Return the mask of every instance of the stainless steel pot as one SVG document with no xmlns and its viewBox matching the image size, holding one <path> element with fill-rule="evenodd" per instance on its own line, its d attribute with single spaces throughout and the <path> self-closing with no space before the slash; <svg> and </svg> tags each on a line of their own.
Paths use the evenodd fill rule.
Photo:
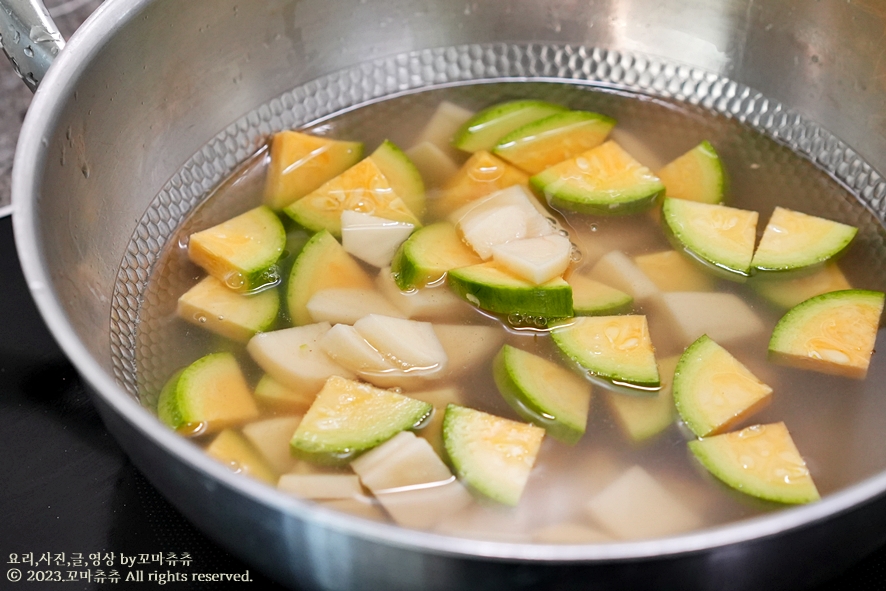
<svg viewBox="0 0 886 591">
<path fill-rule="evenodd" d="M 801 588 L 838 571 L 886 541 L 886 473 L 880 473 L 815 504 L 713 530 L 660 540 L 579 546 L 552 546 L 470 541 L 376 524 L 311 506 L 234 475 L 159 423 L 134 397 L 133 319 L 147 274 L 164 237 L 188 208 L 270 132 L 357 102 L 412 89 L 467 80 L 579 80 L 691 99 L 705 83 L 711 103 L 755 125 L 784 125 L 784 134 L 812 120 L 831 133 L 786 138 L 863 196 L 883 220 L 883 183 L 877 171 L 886 171 L 886 61 L 882 60 L 886 11 L 878 1 L 705 0 L 474 0 L 350 0 L 108 0 L 61 51 L 44 79 L 20 57 L 18 64 L 37 91 L 19 142 L 13 178 L 13 216 L 20 257 L 34 297 L 52 332 L 90 386 L 106 425 L 144 473 L 181 511 L 221 544 L 275 578 L 294 587 L 328 589 L 764 589 Z M 48 21 L 27 25 L 17 39 L 0 26 L 4 47 L 23 56 L 55 37 Z M 21 14 L 21 0 L 3 0 L 10 14 Z M 311 97 L 291 90 L 313 88 Z M 791 110 L 767 110 L 774 103 Z"/>
</svg>

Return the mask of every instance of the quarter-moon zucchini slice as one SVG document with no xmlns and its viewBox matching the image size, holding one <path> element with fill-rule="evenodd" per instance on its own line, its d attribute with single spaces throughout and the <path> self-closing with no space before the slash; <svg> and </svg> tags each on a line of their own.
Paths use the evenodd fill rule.
<svg viewBox="0 0 886 591">
<path fill-rule="evenodd" d="M 750 275 L 756 237 L 757 212 L 724 206 L 670 198 L 665 198 L 662 213 L 669 236 L 676 249 L 683 251 L 722 277 L 740 282 L 745 281 Z"/>
<path fill-rule="evenodd" d="M 600 382 L 606 387 L 635 395 L 654 396 L 660 388 L 660 379 L 645 315 L 622 315 L 618 316 L 588 316 L 572 319 L 553 329 L 552 338 L 560 350 L 588 373 L 590 378 Z"/>
<path fill-rule="evenodd" d="M 278 216 L 268 206 L 259 206 L 213 227 L 191 234 L 188 243 L 188 256 L 195 263 L 225 284 L 228 288 L 241 292 L 254 292 L 278 283 L 280 278 L 276 263 L 282 254 L 286 243 L 286 232 Z"/>
<path fill-rule="evenodd" d="M 456 133 L 452 141 L 452 145 L 457 148 L 471 153 L 483 150 L 491 150 L 499 141 L 502 137 L 524 125 L 556 113 L 566 111 L 565 107 L 543 101 L 531 100 L 515 100 L 497 104 L 480 111 L 463 124 Z"/>
<path fill-rule="evenodd" d="M 341 237 L 341 213 L 346 210 L 355 211 L 394 221 L 410 223 L 417 227 L 421 225 L 418 219 L 403 199 L 396 192 L 391 182 L 384 174 L 374 159 L 366 158 L 312 192 L 282 209 L 285 213 L 304 228 L 316 232 L 327 230 L 337 238 Z"/>
<path fill-rule="evenodd" d="M 402 291 L 418 288 L 441 281 L 451 269 L 478 264 L 482 262 L 469 246 L 464 243 L 458 235 L 455 226 L 445 221 L 431 224 L 416 231 L 401 245 L 394 257 L 391 268 L 395 283 Z"/>
<path fill-rule="evenodd" d="M 845 251 L 857 233 L 857 228 L 848 225 L 790 210 L 780 207 L 776 207 L 765 229 L 752 261 L 752 268 L 759 273 L 782 273 L 816 268 L 833 259 Z"/>
<path fill-rule="evenodd" d="M 596 113 L 584 111 L 569 111 L 552 115 L 525 125 L 504 136 L 493 149 L 493 153 L 516 165 L 530 174 L 536 174 L 552 166 L 593 148 L 603 143 L 616 122 L 610 117 Z"/>
<path fill-rule="evenodd" d="M 768 405 L 771 399 L 772 388 L 762 382 L 729 352 L 704 334 L 684 351 L 676 368 L 672 388 L 675 403 L 681 417 L 692 432 L 701 437 L 722 433 Z"/>
<path fill-rule="evenodd" d="M 172 376 L 160 393 L 157 410 L 158 416 L 164 423 L 186 435 L 201 435 L 244 423 L 258 417 L 259 410 L 238 363 L 232 353 L 223 352 L 204 356 Z"/>
<path fill-rule="evenodd" d="M 818 500 L 820 496 L 803 459 L 783 422 L 751 426 L 736 432 L 728 433 L 688 442 L 689 448 L 699 461 L 716 477 L 733 488 L 746 494 L 767 500 L 789 504 L 802 504 Z"/>
<path fill-rule="evenodd" d="M 591 397 L 591 384 L 565 367 L 539 356 L 506 344 L 493 361 L 493 374 L 498 390 L 515 411 L 526 420 L 544 428 L 553 437 L 570 444 L 576 443 L 585 432 Z"/>
<path fill-rule="evenodd" d="M 555 165 L 530 178 L 530 186 L 546 198 L 553 207 L 584 213 L 605 215 L 634 213 L 649 208 L 664 191 L 664 185 L 649 169 L 638 162 L 615 142 L 610 140 L 575 157 Z"/>
<path fill-rule="evenodd" d="M 790 309 L 775 326 L 769 344 L 769 356 L 771 360 L 789 366 L 858 379 L 863 379 L 866 375 L 874 347 L 884 302 L 884 293 L 866 290 L 842 290 L 823 294 L 809 299 Z"/>
<path fill-rule="evenodd" d="M 720 204 L 724 199 L 726 179 L 722 163 L 713 146 L 706 139 L 690 150 L 664 166 L 657 174 L 664 184 L 666 189 L 666 196 L 673 198 L 682 199 L 711 204 Z"/>
<path fill-rule="evenodd" d="M 457 295 L 479 308 L 492 313 L 508 315 L 513 314 L 551 319 L 567 318 L 573 315 L 572 298 L 572 289 L 566 281 L 558 277 L 539 285 L 513 275 L 503 270 L 495 263 L 483 263 L 452 270 L 448 275 L 449 285 Z"/>
<path fill-rule="evenodd" d="M 544 429 L 531 424 L 511 420 L 459 405 L 449 404 L 445 412 L 443 427 L 444 445 L 456 474 L 468 487 L 485 496 L 507 505 L 517 505 L 525 487 L 545 433 Z"/>
<path fill-rule="evenodd" d="M 270 149 L 270 158 L 265 185 L 265 204 L 274 209 L 279 210 L 314 190 L 358 162 L 363 155 L 363 144 L 359 142 L 341 141 L 295 131 L 286 130 L 275 134 L 272 139 Z"/>
<path fill-rule="evenodd" d="M 360 454 L 386 441 L 401 431 L 419 427 L 430 415 L 433 409 L 431 404 L 407 397 L 392 390 L 385 390 L 363 383 L 334 376 L 328 380 L 307 412 L 293 435 L 290 444 L 293 454 L 317 463 L 332 465 L 344 464 Z"/>
<path fill-rule="evenodd" d="M 372 289 L 373 284 L 372 280 L 358 263 L 329 232 L 323 231 L 312 236 L 297 258 L 291 271 L 287 286 L 287 300 L 288 310 L 292 323 L 297 326 L 313 323 L 311 315 L 307 308 L 307 302 L 320 290 L 332 288 L 361 288 Z"/>
</svg>

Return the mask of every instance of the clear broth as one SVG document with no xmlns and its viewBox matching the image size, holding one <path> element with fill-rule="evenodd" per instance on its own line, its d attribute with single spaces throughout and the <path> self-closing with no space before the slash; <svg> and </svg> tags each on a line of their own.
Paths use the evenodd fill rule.
<svg viewBox="0 0 886 591">
<path fill-rule="evenodd" d="M 859 235 L 839 266 L 853 287 L 884 291 L 886 280 L 880 263 L 884 258 L 883 227 L 869 211 L 839 183 L 805 159 L 737 121 L 691 105 L 571 85 L 538 83 L 502 83 L 447 88 L 400 96 L 341 113 L 307 127 L 314 134 L 364 142 L 367 154 L 386 138 L 407 149 L 441 100 L 447 100 L 474 110 L 511 98 L 541 98 L 573 108 L 599 112 L 617 119 L 615 139 L 653 170 L 706 139 L 715 146 L 729 175 L 728 206 L 759 211 L 758 235 L 776 205 L 858 226 Z M 570 447 L 547 436 L 519 506 L 513 509 L 480 505 L 468 519 L 454 520 L 443 530 L 450 534 L 501 540 L 528 541 L 539 528 L 563 522 L 588 523 L 583 505 L 622 470 L 639 464 L 702 516 L 706 528 L 778 510 L 782 505 L 759 501 L 722 485 L 692 459 L 685 444 L 691 436 L 677 422 L 649 442 L 634 444 L 619 430 L 604 402 L 601 388 L 595 386 L 587 430 L 580 442 Z M 886 404 L 881 387 L 886 379 L 886 361 L 875 353 L 867 379 L 860 381 L 783 368 L 766 362 L 767 341 L 773 325 L 783 313 L 754 294 L 749 287 L 721 280 L 719 288 L 739 295 L 762 319 L 767 328 L 760 336 L 727 348 L 774 391 L 772 404 L 744 424 L 785 421 L 823 496 L 843 488 L 886 468 L 886 448 L 880 443 L 886 430 Z M 151 406 L 163 382 L 176 369 L 215 350 L 234 350 L 253 383 L 262 374 L 242 348 L 175 317 L 175 300 L 204 274 L 187 259 L 186 236 L 260 204 L 268 154 L 261 150 L 184 221 L 156 266 L 141 309 L 150 311 L 139 325 L 137 358 L 144 403 Z M 647 213 L 623 218 L 569 214 L 564 215 L 573 240 L 584 254 L 575 271 L 586 271 L 604 251 L 617 248 L 632 256 L 671 249 L 662 231 Z M 498 393 L 487 364 L 458 380 L 468 406 L 514 419 L 519 419 Z M 544 333 L 513 330 L 477 312 L 470 322 L 501 326 L 511 344 L 556 359 L 557 355 Z M 656 345 L 663 335 L 651 334 Z M 882 330 L 876 343 L 882 347 Z"/>
</svg>

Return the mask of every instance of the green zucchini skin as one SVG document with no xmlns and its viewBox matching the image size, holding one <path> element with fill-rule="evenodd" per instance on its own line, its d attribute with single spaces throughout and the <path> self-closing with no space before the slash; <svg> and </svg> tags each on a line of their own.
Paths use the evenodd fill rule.
<svg viewBox="0 0 886 591">
<path fill-rule="evenodd" d="M 448 277 L 449 285 L 457 295 L 481 309 L 492 313 L 507 315 L 516 314 L 547 319 L 567 318 L 573 316 L 572 288 L 563 280 L 558 278 L 541 285 L 535 285 L 529 282 L 510 277 L 506 283 L 499 281 L 499 274 L 488 272 L 490 265 L 485 263 L 450 271 Z"/>
</svg>

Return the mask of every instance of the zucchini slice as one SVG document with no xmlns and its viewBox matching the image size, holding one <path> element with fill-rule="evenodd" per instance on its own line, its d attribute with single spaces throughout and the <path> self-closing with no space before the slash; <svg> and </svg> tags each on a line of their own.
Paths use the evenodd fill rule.
<svg viewBox="0 0 886 591">
<path fill-rule="evenodd" d="M 400 197 L 412 213 L 420 219 L 425 210 L 425 189 L 422 177 L 418 169 L 402 149 L 389 140 L 385 140 L 369 157 L 376 165 L 390 184 L 395 194 Z"/>
<path fill-rule="evenodd" d="M 423 287 L 430 284 L 435 284 L 443 279 L 449 270 L 481 263 L 481 259 L 460 239 L 454 226 L 447 222 L 437 222 L 416 231 L 403 243 L 395 255 L 391 267 L 395 282 L 401 290 L 406 290 Z"/>
<path fill-rule="evenodd" d="M 433 408 L 431 404 L 410 398 L 391 390 L 385 390 L 363 383 L 334 376 L 328 380 L 307 412 L 293 435 L 290 444 L 293 454 L 313 462 L 330 465 L 341 465 L 347 463 L 360 454 L 382 443 L 402 431 L 419 427 L 429 416 Z"/>
<path fill-rule="evenodd" d="M 723 165 L 715 149 L 708 141 L 704 141 L 669 163 L 659 170 L 658 176 L 665 185 L 665 192 L 668 197 L 712 204 L 723 203 L 726 186 L 726 178 Z"/>
<path fill-rule="evenodd" d="M 497 314 L 530 316 L 545 319 L 565 318 L 573 315 L 571 288 L 567 282 L 559 277 L 538 285 L 515 276 L 505 271 L 494 263 L 483 263 L 449 271 L 448 282 L 455 293 L 465 300 L 483 310 Z"/>
<path fill-rule="evenodd" d="M 436 217 L 445 217 L 471 202 L 503 189 L 516 185 L 527 186 L 529 177 L 525 172 L 486 151 L 480 151 L 473 154 L 461 167 L 456 174 L 443 186 L 439 196 L 428 205 Z"/>
<path fill-rule="evenodd" d="M 524 419 L 545 429 L 552 437 L 570 444 L 576 443 L 585 432 L 591 398 L 591 384 L 571 371 L 551 361 L 509 345 L 505 345 L 493 361 L 493 374 L 498 390 L 515 411 Z"/>
<path fill-rule="evenodd" d="M 279 210 L 320 187 L 324 183 L 337 176 L 356 163 L 362 158 L 363 144 L 359 142 L 340 141 L 295 131 L 286 130 L 273 135 L 270 147 L 270 161 L 266 177 L 264 203 L 273 209 Z"/>
<path fill-rule="evenodd" d="M 466 407 L 449 404 L 445 412 L 443 428 L 444 445 L 457 476 L 471 489 L 498 502 L 513 506 L 517 505 L 525 487 L 546 431 L 538 426 L 507 419 Z"/>
<path fill-rule="evenodd" d="M 462 125 L 453 137 L 452 145 L 461 150 L 472 153 L 482 150 L 490 150 L 507 134 L 529 123 L 559 112 L 567 111 L 565 107 L 543 101 L 531 100 L 517 100 L 496 104 L 478 112 Z"/>
<path fill-rule="evenodd" d="M 634 213 L 649 208 L 664 191 L 664 185 L 649 169 L 638 162 L 614 141 L 610 140 L 603 144 L 544 170 L 530 178 L 530 186 L 546 198 L 553 207 L 583 213 L 606 215 Z"/>
<path fill-rule="evenodd" d="M 629 311 L 633 304 L 633 299 L 629 294 L 584 276 L 573 274 L 566 279 L 572 288 L 574 315 L 579 316 L 600 316 L 613 315 Z"/>
<path fill-rule="evenodd" d="M 337 238 L 341 236 L 341 213 L 347 210 L 360 212 L 395 221 L 404 222 L 420 226 L 419 220 L 397 193 L 374 159 L 366 158 L 312 192 L 286 207 L 283 211 L 296 222 L 307 229 L 317 232 L 327 230 Z"/>
<path fill-rule="evenodd" d="M 675 250 L 667 250 L 633 257 L 635 264 L 662 292 L 709 292 L 715 289 L 716 278 L 689 260 L 686 256 Z"/>
<path fill-rule="evenodd" d="M 790 504 L 801 504 L 819 500 L 820 496 L 804 461 L 783 422 L 769 424 L 755 425 L 738 431 L 688 442 L 689 449 L 709 472 L 732 488 L 749 495 L 775 502 Z"/>
<path fill-rule="evenodd" d="M 781 273 L 812 269 L 818 267 L 840 255 L 851 243 L 857 232 L 857 228 L 848 225 L 790 210 L 780 207 L 776 207 L 765 229 L 751 263 L 755 272 L 771 273 Z"/>
<path fill-rule="evenodd" d="M 217 431 L 255 419 L 260 413 L 237 361 L 231 353 L 223 352 L 204 356 L 172 376 L 162 390 L 158 400 L 157 412 L 161 421 L 185 435 L 200 435 Z"/>
<path fill-rule="evenodd" d="M 769 357 L 772 361 L 789 366 L 858 379 L 863 379 L 866 375 L 874 347 L 884 303 L 884 293 L 875 291 L 863 290 L 844 290 L 827 293 L 811 298 L 792 308 L 779 320 L 774 329 L 769 344 Z"/>
<path fill-rule="evenodd" d="M 605 387 L 636 395 L 655 396 L 660 388 L 660 379 L 645 315 L 623 315 L 619 316 L 589 316 L 572 319 L 553 329 L 551 333 L 554 342 L 563 353 L 587 372 L 590 378 L 602 383 Z"/>
<path fill-rule="evenodd" d="M 273 377 L 275 381 L 306 396 L 313 397 L 323 386 L 328 378 L 333 375 L 349 377 L 355 377 L 350 371 L 335 362 L 325 354 L 320 345 L 322 338 L 332 329 L 328 321 L 314 324 L 310 324 L 261 333 L 252 338 L 247 345 L 247 351 L 258 366 Z"/>
<path fill-rule="evenodd" d="M 257 449 L 240 433 L 231 429 L 225 429 L 218 434 L 206 448 L 206 453 L 224 464 L 234 472 L 253 477 L 272 485 L 276 485 L 278 474 Z"/>
<path fill-rule="evenodd" d="M 674 402 L 681 417 L 691 431 L 700 437 L 715 435 L 728 430 L 768 405 L 771 400 L 772 388 L 760 381 L 753 373 L 726 350 L 704 334 L 684 351 L 676 368 L 673 383 Z"/>
<path fill-rule="evenodd" d="M 276 321 L 280 305 L 280 298 L 277 290 L 268 290 L 252 295 L 245 295 L 228 289 L 223 283 L 213 276 L 207 276 L 181 296 L 177 303 L 177 315 L 186 321 L 238 342 L 247 342 L 255 333 L 269 330 Z"/>
<path fill-rule="evenodd" d="M 312 317 L 307 308 L 308 301 L 320 290 L 332 288 L 358 288 L 373 289 L 373 281 L 369 276 L 333 236 L 326 230 L 314 235 L 304 247 L 294 263 L 287 285 L 287 301 L 290 318 L 293 324 L 298 326 L 312 323 Z"/>
<path fill-rule="evenodd" d="M 212 227 L 190 235 L 188 246 L 188 255 L 191 260 L 225 284 L 228 288 L 241 292 L 253 292 L 278 284 L 281 278 L 276 264 L 286 246 L 286 234 L 281 221 L 268 206 L 260 206 Z"/>
<path fill-rule="evenodd" d="M 613 416 L 624 434 L 635 443 L 642 443 L 656 436 L 674 423 L 676 412 L 673 399 L 672 385 L 675 369 L 680 356 L 670 356 L 658 362 L 661 381 L 661 388 L 657 395 L 648 397 L 628 396 L 617 392 L 605 391 L 604 395 Z"/>
<path fill-rule="evenodd" d="M 410 223 L 393 221 L 368 214 L 347 210 L 341 213 L 342 239 L 342 245 L 349 254 L 373 266 L 380 268 L 390 266 L 395 253 L 404 241 L 413 233 L 415 226 Z"/>
<path fill-rule="evenodd" d="M 831 262 L 813 274 L 800 277 L 778 278 L 765 275 L 754 277 L 749 283 L 754 291 L 773 304 L 784 309 L 788 309 L 802 302 L 815 296 L 834 291 L 853 289 L 836 262 Z"/>
<path fill-rule="evenodd" d="M 572 245 L 569 239 L 559 234 L 551 234 L 544 236 L 519 239 L 496 245 L 492 247 L 492 257 L 494 261 L 509 272 L 533 283 L 540 284 L 562 276 L 567 269 L 571 261 Z"/>
<path fill-rule="evenodd" d="M 750 276 L 756 238 L 757 212 L 733 208 L 721 205 L 702 203 L 680 199 L 665 198 L 662 210 L 666 228 L 674 247 L 683 251 L 720 276 L 734 281 L 743 282 Z"/>
<path fill-rule="evenodd" d="M 530 174 L 537 174 L 552 166 L 602 144 L 616 123 L 613 118 L 597 113 L 582 111 L 568 111 L 555 114 L 527 124 L 502 137 L 493 149 L 493 153 L 521 168 Z"/>
</svg>

